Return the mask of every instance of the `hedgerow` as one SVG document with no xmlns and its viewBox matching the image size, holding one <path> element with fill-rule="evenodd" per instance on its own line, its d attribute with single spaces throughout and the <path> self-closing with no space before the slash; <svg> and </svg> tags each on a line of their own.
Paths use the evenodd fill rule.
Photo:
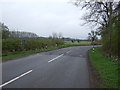
<svg viewBox="0 0 120 90">
<path fill-rule="evenodd" d="M 54 39 L 24 39 L 14 38 L 11 38 L 7 39 L 3 39 L 2 42 L 2 53 L 4 54 L 17 51 L 22 51 L 26 50 L 24 51 L 31 50 L 35 50 L 39 49 L 48 48 L 58 45 L 60 45 L 64 44 L 64 41 L 61 39 L 56 38 Z M 22 44 L 22 40 L 25 40 L 27 42 L 24 44 Z"/>
</svg>

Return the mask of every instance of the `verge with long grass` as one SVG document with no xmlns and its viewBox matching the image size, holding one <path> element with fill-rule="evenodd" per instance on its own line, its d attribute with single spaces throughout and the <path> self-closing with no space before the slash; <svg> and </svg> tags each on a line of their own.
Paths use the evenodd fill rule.
<svg viewBox="0 0 120 90">
<path fill-rule="evenodd" d="M 118 86 L 119 82 L 118 84 L 118 72 L 119 68 L 118 63 L 115 58 L 111 59 L 110 59 L 105 55 L 101 53 L 101 47 L 95 47 L 94 53 L 92 49 L 90 50 L 89 51 L 89 55 L 90 61 L 94 70 L 95 70 L 97 78 L 99 78 L 98 82 L 102 84 L 100 84 L 101 86 L 99 87 L 104 88 L 118 88 L 119 84 Z"/>
</svg>

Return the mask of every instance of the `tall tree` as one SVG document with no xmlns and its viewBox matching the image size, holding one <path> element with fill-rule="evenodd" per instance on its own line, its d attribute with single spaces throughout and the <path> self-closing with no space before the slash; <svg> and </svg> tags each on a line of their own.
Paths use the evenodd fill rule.
<svg viewBox="0 0 120 90">
<path fill-rule="evenodd" d="M 113 24 L 113 17 L 114 17 L 113 13 L 115 9 L 118 5 L 118 2 L 113 2 L 107 1 L 109 2 L 104 1 L 100 2 L 96 2 L 96 0 L 92 0 L 91 2 L 84 2 L 80 0 L 76 0 L 75 5 L 77 6 L 81 6 L 83 10 L 84 9 L 88 10 L 87 11 L 87 13 L 88 14 L 84 15 L 83 19 L 87 22 L 85 23 L 90 23 L 95 26 L 97 26 L 98 29 L 96 30 L 100 30 L 98 31 L 102 33 L 101 34 L 103 41 L 105 41 L 105 44 L 102 45 L 104 46 L 108 45 L 106 46 L 110 48 L 106 49 L 106 50 L 110 50 L 107 52 L 109 52 L 109 56 L 111 57 L 112 51 L 112 40 Z M 105 38 L 108 37 L 110 38 Z M 104 40 L 107 39 L 109 40 Z M 107 42 L 109 43 L 106 43 Z"/>
<path fill-rule="evenodd" d="M 3 24 L 5 23 L 0 23 L 0 27 L 2 32 L 2 38 L 5 39 L 9 37 L 10 33 L 9 32 L 9 28 L 5 25 Z"/>
</svg>

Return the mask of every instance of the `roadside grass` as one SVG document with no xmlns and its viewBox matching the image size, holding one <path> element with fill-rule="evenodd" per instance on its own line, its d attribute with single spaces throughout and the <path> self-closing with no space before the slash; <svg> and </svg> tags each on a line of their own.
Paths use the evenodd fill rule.
<svg viewBox="0 0 120 90">
<path fill-rule="evenodd" d="M 53 50 L 62 48 L 76 46 L 87 46 L 92 44 L 88 44 L 82 43 L 84 44 L 65 44 L 58 46 L 53 47 L 46 49 L 32 50 L 27 51 L 13 52 L 7 54 L 3 54 L 2 56 L 2 60 L 7 60 L 17 58 L 24 56 L 31 55 L 31 54 L 40 53 L 40 52 Z"/>
<path fill-rule="evenodd" d="M 98 82 L 102 85 L 99 87 L 104 88 L 118 88 L 119 84 L 118 86 L 118 72 L 119 68 L 118 66 L 118 62 L 112 59 L 113 60 L 111 60 L 100 52 L 101 51 L 101 47 L 95 47 L 95 52 L 93 52 L 91 48 L 89 51 L 89 55 L 90 61 L 92 65 L 92 66 L 95 70 L 97 77 L 98 79 L 99 77 L 99 81 Z"/>
</svg>

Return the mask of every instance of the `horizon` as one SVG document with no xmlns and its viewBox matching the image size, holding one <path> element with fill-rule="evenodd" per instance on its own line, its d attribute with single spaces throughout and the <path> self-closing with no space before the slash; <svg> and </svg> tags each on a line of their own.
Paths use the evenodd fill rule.
<svg viewBox="0 0 120 90">
<path fill-rule="evenodd" d="M 85 22 L 84 21 L 80 19 L 84 15 L 85 11 L 83 10 L 79 10 L 81 9 L 77 7 L 71 3 L 70 3 L 67 1 L 62 2 L 64 1 L 55 2 L 54 0 L 50 1 L 45 0 L 47 1 L 38 2 L 31 0 L 33 2 L 23 2 L 25 1 L 18 2 L 13 0 L 13 2 L 8 1 L 6 0 L 5 2 L 1 3 L 2 9 L 2 22 L 6 24 L 5 25 L 9 27 L 10 31 L 20 31 L 31 32 L 35 33 L 40 36 L 43 37 L 48 37 L 54 33 L 62 33 L 63 35 L 63 37 L 67 37 L 81 39 L 86 39 L 88 35 L 88 33 L 92 30 L 90 26 L 88 25 L 83 26 L 81 25 Z"/>
</svg>

